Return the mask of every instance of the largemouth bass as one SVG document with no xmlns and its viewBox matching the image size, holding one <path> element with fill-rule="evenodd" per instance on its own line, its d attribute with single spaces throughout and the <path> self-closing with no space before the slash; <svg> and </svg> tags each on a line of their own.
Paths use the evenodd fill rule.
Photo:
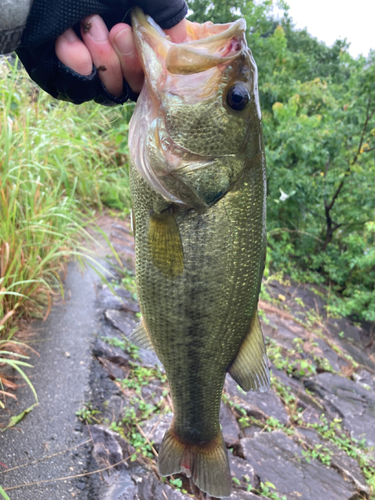
<svg viewBox="0 0 375 500">
<path fill-rule="evenodd" d="M 142 319 L 131 339 L 140 346 L 153 348 L 165 367 L 173 400 L 174 420 L 163 441 L 158 460 L 160 474 L 166 476 L 184 471 L 200 489 L 215 497 L 231 495 L 231 479 L 226 448 L 219 425 L 219 411 L 225 376 L 227 371 L 245 391 L 253 390 L 266 391 L 269 386 L 268 362 L 257 312 L 258 298 L 264 266 L 266 239 L 265 229 L 266 187 L 265 161 L 257 86 L 257 69 L 245 38 L 245 20 L 223 25 L 187 23 L 188 42 L 176 45 L 139 9 L 134 9 L 132 18 L 135 40 L 145 73 L 145 82 L 130 124 L 129 140 L 131 157 L 130 176 L 136 249 L 136 275 Z"/>
</svg>

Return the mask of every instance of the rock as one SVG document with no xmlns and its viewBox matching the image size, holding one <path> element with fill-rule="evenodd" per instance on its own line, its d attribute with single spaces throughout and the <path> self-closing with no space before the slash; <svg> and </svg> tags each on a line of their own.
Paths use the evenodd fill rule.
<svg viewBox="0 0 375 500">
<path fill-rule="evenodd" d="M 104 473 L 104 479 L 105 481 L 102 485 L 99 492 L 99 500 L 138 500 L 137 492 L 138 488 L 131 476 L 130 472 L 123 470 L 121 472 L 117 472 L 109 476 Z"/>
<path fill-rule="evenodd" d="M 320 416 L 324 409 L 324 408 L 316 399 L 306 392 L 303 382 L 289 376 L 285 372 L 276 369 L 272 366 L 272 372 L 280 381 L 284 385 L 286 389 L 296 396 L 297 400 L 297 408 L 303 408 L 302 417 L 305 423 L 320 423 Z"/>
<path fill-rule="evenodd" d="M 100 289 L 99 296 L 100 306 L 105 309 L 114 310 L 122 310 L 134 313 L 138 313 L 140 311 L 138 303 L 132 300 L 132 294 L 127 290 L 123 288 L 117 287 L 113 288 L 113 292 L 107 285 L 102 285 Z"/>
<path fill-rule="evenodd" d="M 147 385 L 143 385 L 141 389 L 142 396 L 144 400 L 145 400 L 149 403 L 156 405 L 160 404 L 164 398 L 163 397 L 163 392 L 164 388 L 160 380 L 151 380 Z"/>
<path fill-rule="evenodd" d="M 255 425 L 251 425 L 250 427 L 247 427 L 242 431 L 243 437 L 254 437 L 254 436 L 256 432 L 260 432 L 262 428 Z"/>
<path fill-rule="evenodd" d="M 111 290 L 108 285 L 104 284 L 99 287 L 99 291 L 98 298 L 101 308 L 106 309 L 120 309 L 122 304 L 122 297 L 116 288 L 116 296 Z M 126 290 L 128 296 L 125 298 L 131 298 L 131 293 Z"/>
<path fill-rule="evenodd" d="M 329 441 L 324 441 L 314 429 L 304 429 L 302 428 L 298 430 L 298 435 L 302 435 L 304 439 L 309 445 L 313 447 L 316 445 L 323 445 L 324 451 L 329 450 L 331 457 L 331 466 L 335 469 L 347 480 L 352 481 L 359 492 L 369 494 L 369 487 L 362 473 L 358 463 L 355 459 L 347 455 L 343 450 L 339 449 L 336 445 Z"/>
<path fill-rule="evenodd" d="M 351 436 L 358 440 L 365 438 L 369 447 L 375 446 L 375 435 L 374 431 L 375 411 L 375 391 L 370 388 L 370 390 L 353 381 L 331 373 L 322 373 L 310 380 L 305 381 L 306 387 L 319 395 L 323 400 L 327 412 L 333 413 L 342 418 L 344 427 L 350 432 Z"/>
<path fill-rule="evenodd" d="M 112 395 L 105 407 L 105 410 L 102 412 L 103 420 L 108 422 L 109 425 L 113 422 L 120 422 L 122 418 L 124 408 L 129 404 L 129 401 L 123 397 L 120 397 L 116 395 Z"/>
<path fill-rule="evenodd" d="M 149 420 L 141 424 L 141 428 L 148 438 L 149 440 L 154 442 L 153 446 L 154 446 L 157 451 L 159 450 L 165 433 L 169 428 L 172 422 L 173 417 L 173 413 L 168 413 L 163 415 L 156 415 Z"/>
<path fill-rule="evenodd" d="M 125 312 L 114 309 L 107 309 L 104 313 L 107 320 L 115 327 L 123 333 L 127 337 L 129 337 L 131 333 L 134 329 L 137 323 L 130 315 Z"/>
<path fill-rule="evenodd" d="M 76 483 L 76 487 L 80 490 L 83 491 L 86 487 L 86 483 L 82 481 L 80 481 Z"/>
<path fill-rule="evenodd" d="M 128 338 L 135 327 L 137 323 L 129 315 L 123 311 L 115 310 L 106 310 L 104 314 L 106 318 L 110 323 L 124 334 Z M 140 364 L 146 367 L 155 367 L 157 364 L 161 370 L 164 371 L 164 369 L 158 358 L 156 354 L 153 350 L 139 349 L 138 353 L 137 353 L 140 359 Z"/>
<path fill-rule="evenodd" d="M 230 468 L 232 477 L 233 477 L 240 481 L 240 485 L 238 485 L 237 481 L 232 484 L 239 489 L 246 490 L 250 484 L 253 488 L 257 488 L 259 485 L 259 481 L 254 469 L 251 464 L 247 461 L 237 456 L 229 454 Z"/>
<path fill-rule="evenodd" d="M 369 372 L 365 370 L 360 370 L 352 375 L 355 381 L 361 385 L 366 389 L 371 389 L 375 392 L 375 375 L 373 375 Z"/>
<path fill-rule="evenodd" d="M 115 364 L 128 368 L 129 366 L 129 362 L 134 362 L 133 358 L 121 348 L 112 346 L 98 338 L 93 349 L 93 355 L 99 358 L 104 358 Z"/>
<path fill-rule="evenodd" d="M 269 433 L 257 433 L 254 438 L 243 438 L 242 443 L 245 457 L 253 467 L 261 482 L 268 481 L 275 485 L 276 491 L 280 497 L 286 494 L 287 500 L 309 500 L 326 499 L 329 491 L 329 500 L 354 500 L 356 492 L 353 484 L 344 480 L 339 473 L 314 459 L 307 463 L 302 454 L 302 448 L 280 430 Z"/>
<path fill-rule="evenodd" d="M 106 467 L 117 464 L 134 452 L 134 450 L 127 442 L 114 432 L 101 425 L 90 425 L 90 431 L 93 442 L 93 447 L 92 454 L 95 460 L 100 467 Z M 125 462 L 117 466 L 117 468 L 122 469 L 127 467 Z"/>
<path fill-rule="evenodd" d="M 277 419 L 282 423 L 286 425 L 289 423 L 289 417 L 277 394 L 271 389 L 266 393 L 248 392 L 246 393 L 239 388 L 234 380 L 228 375 L 226 377 L 224 389 L 231 397 L 234 403 L 238 405 L 245 410 L 248 415 L 259 419 L 269 417 L 273 417 Z"/>
<path fill-rule="evenodd" d="M 154 475 L 149 473 L 143 476 L 138 484 L 138 494 L 139 500 L 184 500 L 191 499 L 191 496 L 186 495 L 181 492 L 170 487 L 169 485 L 161 483 Z"/>
<path fill-rule="evenodd" d="M 159 360 L 156 354 L 153 350 L 144 349 L 140 348 L 138 352 L 138 356 L 140 357 L 140 364 L 148 368 L 153 368 L 157 365 L 163 374 L 165 371 L 163 366 Z"/>
<path fill-rule="evenodd" d="M 369 341 L 369 337 L 366 331 L 353 325 L 345 317 L 328 322 L 329 330 L 335 335 L 337 343 L 341 346 L 342 350 L 350 354 L 355 361 L 374 370 L 375 368 L 375 362 L 370 357 L 371 352 L 365 347 Z"/>
<path fill-rule="evenodd" d="M 325 340 L 319 338 L 314 341 L 319 344 L 319 348 L 315 348 L 312 354 L 318 356 L 323 359 L 326 359 L 329 363 L 334 371 L 340 372 L 343 367 L 348 367 L 349 363 L 340 356 L 333 350 Z"/>
<path fill-rule="evenodd" d="M 235 489 L 230 497 L 229 496 L 230 500 L 268 500 L 266 497 L 262 496 L 256 495 L 252 493 L 241 490 L 239 490 Z"/>
<path fill-rule="evenodd" d="M 106 370 L 109 377 L 113 380 L 122 379 L 126 378 L 127 374 L 129 370 L 124 370 L 122 366 L 114 363 L 104 358 L 98 357 L 98 359 L 102 365 L 103 365 Z"/>
<path fill-rule="evenodd" d="M 227 446 L 230 447 L 234 445 L 238 442 L 239 438 L 240 429 L 235 416 L 231 410 L 229 406 L 222 402 L 221 401 L 220 414 L 220 422 L 222 429 L 224 440 Z"/>
<path fill-rule="evenodd" d="M 284 311 L 278 311 L 280 315 L 275 312 L 268 313 L 267 317 L 270 321 L 269 325 L 262 325 L 265 335 L 275 340 L 281 346 L 289 350 L 294 350 L 295 346 L 294 342 L 295 338 L 300 338 L 304 340 L 308 340 L 308 334 L 305 328 L 290 319 L 283 317 Z"/>
</svg>

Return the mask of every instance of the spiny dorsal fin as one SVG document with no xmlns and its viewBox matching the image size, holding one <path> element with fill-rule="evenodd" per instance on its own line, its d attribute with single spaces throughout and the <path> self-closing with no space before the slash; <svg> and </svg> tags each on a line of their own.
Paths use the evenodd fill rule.
<svg viewBox="0 0 375 500">
<path fill-rule="evenodd" d="M 179 231 L 172 208 L 169 208 L 158 214 L 154 212 L 150 215 L 148 239 L 150 247 L 152 261 L 155 267 L 159 269 L 166 276 L 173 279 L 182 274 L 183 270 L 183 251 Z"/>
<path fill-rule="evenodd" d="M 129 339 L 132 343 L 141 348 L 152 350 L 153 350 L 153 346 L 150 339 L 143 321 L 142 319 L 141 321 L 135 328 L 132 332 L 129 337 Z"/>
<path fill-rule="evenodd" d="M 237 355 L 228 371 L 231 376 L 244 391 L 255 391 L 266 392 L 269 388 L 270 383 L 268 363 L 261 327 L 259 320 L 257 311 L 255 311 L 249 331 Z"/>
</svg>

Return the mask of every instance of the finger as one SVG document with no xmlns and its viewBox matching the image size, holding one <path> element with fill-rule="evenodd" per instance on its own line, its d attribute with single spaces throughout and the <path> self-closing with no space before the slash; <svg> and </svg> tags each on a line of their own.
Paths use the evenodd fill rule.
<svg viewBox="0 0 375 500">
<path fill-rule="evenodd" d="M 55 48 L 56 54 L 58 58 L 63 64 L 80 74 L 88 76 L 92 73 L 93 62 L 89 51 L 83 42 L 80 40 L 72 29 L 69 29 L 56 39 Z"/>
<path fill-rule="evenodd" d="M 124 78 L 135 93 L 139 93 L 142 89 L 144 77 L 143 70 L 136 49 L 132 30 L 130 26 L 126 24 L 121 23 L 116 25 L 111 29 L 109 37 L 112 44 L 119 58 L 121 65 Z"/>
<path fill-rule="evenodd" d="M 187 40 L 187 35 L 186 20 L 185 18 L 182 20 L 175 26 L 173 28 L 164 30 L 166 34 L 170 36 L 172 41 L 175 43 L 181 43 Z"/>
<path fill-rule="evenodd" d="M 81 33 L 83 40 L 91 55 L 93 62 L 99 73 L 100 79 L 106 88 L 108 92 L 117 97 L 121 95 L 123 88 L 123 77 L 119 59 L 109 40 L 109 32 L 104 22 L 101 17 L 96 14 L 85 19 L 81 24 Z"/>
</svg>

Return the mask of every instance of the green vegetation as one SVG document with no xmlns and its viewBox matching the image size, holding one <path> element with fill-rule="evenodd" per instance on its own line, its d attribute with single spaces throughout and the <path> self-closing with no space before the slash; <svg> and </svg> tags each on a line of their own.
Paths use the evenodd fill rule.
<svg viewBox="0 0 375 500">
<path fill-rule="evenodd" d="M 98 423 L 100 421 L 99 417 L 94 416 L 96 415 L 100 415 L 101 412 L 93 408 L 92 403 L 88 402 L 89 403 L 85 403 L 84 407 L 80 409 L 80 410 L 76 412 L 76 416 L 78 417 L 81 422 L 84 422 L 88 424 L 92 424 L 94 422 Z"/>
<path fill-rule="evenodd" d="M 283 271 L 299 281 L 316 282 L 328 285 L 332 293 L 327 307 L 330 314 L 351 314 L 362 320 L 375 320 L 375 168 L 375 53 L 354 59 L 348 54 L 346 41 L 336 41 L 331 48 L 313 38 L 305 31 L 295 30 L 288 15 L 287 2 L 264 0 L 255 4 L 250 0 L 190 0 L 189 5 L 193 12 L 191 19 L 202 22 L 208 18 L 215 22 L 227 22 L 243 16 L 248 26 L 247 39 L 259 69 L 259 88 L 263 119 L 268 171 L 268 250 L 266 274 Z M 272 7 L 277 3 L 282 13 L 281 17 L 275 18 Z"/>
<path fill-rule="evenodd" d="M 124 336 L 122 336 L 122 340 L 116 337 L 102 337 L 102 340 L 112 346 L 121 348 L 123 350 L 128 354 L 130 354 L 133 359 L 135 360 L 139 359 L 138 350 L 139 352 L 139 347 L 138 347 L 133 344 Z"/>
<path fill-rule="evenodd" d="M 124 379 L 117 381 L 124 393 L 129 399 L 128 405 L 120 423 L 112 423 L 111 428 L 127 439 L 130 444 L 135 448 L 136 452 L 149 459 L 153 459 L 155 453 L 151 442 L 146 437 L 141 430 L 139 423 L 145 421 L 153 416 L 171 410 L 164 399 L 170 392 L 166 384 L 167 380 L 165 375 L 161 373 L 159 368 L 147 368 L 130 362 L 130 370 L 128 376 Z M 147 403 L 142 396 L 142 388 L 149 385 L 154 380 L 158 380 L 163 384 L 162 393 L 163 398 L 156 404 Z M 132 459 L 136 459 L 135 455 Z"/>
<path fill-rule="evenodd" d="M 226 394 L 223 394 L 223 401 L 234 408 L 238 416 L 238 421 L 242 429 L 256 425 L 261 431 L 271 432 L 276 430 L 280 430 L 289 436 L 293 436 L 303 447 L 302 454 L 305 460 L 317 459 L 329 467 L 336 452 L 329 448 L 329 444 L 334 445 L 349 456 L 355 459 L 358 463 L 369 486 L 371 493 L 375 492 L 375 465 L 372 455 L 372 448 L 366 447 L 365 440 L 358 441 L 350 436 L 342 427 L 340 419 L 336 419 L 332 422 L 328 421 L 324 413 L 320 417 L 320 423 L 314 424 L 303 424 L 300 414 L 296 413 L 296 398 L 291 392 L 289 388 L 280 383 L 274 376 L 272 379 L 272 385 L 275 389 L 275 383 L 283 386 L 281 396 L 290 416 L 290 424 L 286 425 L 282 423 L 277 419 L 273 417 L 258 419 L 247 414 L 244 408 L 230 400 Z M 314 429 L 325 441 L 328 444 L 317 444 L 313 446 L 306 441 L 298 431 L 301 426 Z M 276 493 L 272 492 L 271 486 L 266 483 L 261 488 L 267 487 L 270 491 L 258 489 L 256 492 L 270 498 L 277 499 Z"/>
<path fill-rule="evenodd" d="M 10 500 L 9 496 L 6 493 L 0 485 L 0 495 L 6 500 Z"/>
<path fill-rule="evenodd" d="M 286 496 L 281 497 L 277 494 L 278 493 L 271 491 L 276 489 L 276 488 L 271 482 L 267 481 L 265 483 L 261 482 L 259 488 L 255 491 L 261 495 L 274 500 L 287 500 Z"/>
<path fill-rule="evenodd" d="M 53 100 L 34 85 L 24 71 L 17 70 L 17 63 L 12 68 L 4 58 L 0 63 L 0 139 L 2 147 L 0 154 L 0 337 L 9 339 L 14 335 L 16 322 L 22 316 L 44 316 L 57 287 L 62 292 L 60 277 L 67 259 L 78 251 L 81 243 L 87 235 L 83 228 L 94 214 L 94 210 L 101 210 L 104 202 L 107 206 L 129 210 L 130 202 L 127 165 L 127 127 L 129 118 L 127 108 L 106 109 L 94 104 L 77 107 Z"/>
</svg>

